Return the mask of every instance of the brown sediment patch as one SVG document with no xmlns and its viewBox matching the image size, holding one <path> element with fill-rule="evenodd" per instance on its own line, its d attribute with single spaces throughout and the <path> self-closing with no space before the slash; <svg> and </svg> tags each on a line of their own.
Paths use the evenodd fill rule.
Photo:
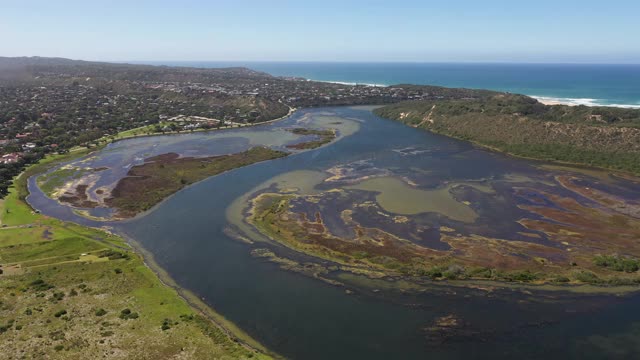
<svg viewBox="0 0 640 360">
<path fill-rule="evenodd" d="M 526 232 L 518 232 L 518 234 L 524 236 L 537 239 L 541 239 L 542 238 L 539 234 Z"/>
<path fill-rule="evenodd" d="M 87 190 L 90 185 L 84 184 L 77 184 L 73 192 L 67 191 L 62 195 L 57 198 L 61 202 L 66 203 L 74 207 L 85 208 L 94 208 L 99 206 L 100 204 L 97 203 L 88 199 Z"/>
<path fill-rule="evenodd" d="M 603 209 L 588 207 L 581 204 L 575 199 L 547 193 L 542 194 L 558 207 L 527 206 L 519 206 L 532 213 L 542 216 L 543 220 L 523 219 L 520 223 L 533 230 L 542 231 L 549 235 L 551 240 L 558 242 L 563 241 L 594 249 L 613 251 L 632 251 L 636 256 L 640 256 L 640 245 L 637 240 L 640 239 L 640 221 L 634 218 Z"/>
<path fill-rule="evenodd" d="M 598 203 L 603 206 L 620 213 L 638 218 L 640 218 L 640 204 L 636 203 L 631 203 L 621 198 L 591 187 L 579 186 L 573 183 L 577 178 L 565 175 L 556 176 L 556 180 L 565 188 Z"/>
<path fill-rule="evenodd" d="M 432 324 L 424 328 L 425 339 L 428 346 L 442 346 L 451 343 L 476 342 L 486 341 L 489 338 L 495 336 L 495 331 L 485 325 L 476 329 L 469 323 L 460 318 L 454 314 L 450 314 L 435 319 Z"/>
<path fill-rule="evenodd" d="M 8 265 L 0 266 L 0 269 L 2 269 L 2 274 L 0 274 L 0 276 L 7 276 L 20 275 L 24 273 L 25 271 L 20 264 L 14 264 L 12 265 Z"/>
<path fill-rule="evenodd" d="M 180 155 L 176 153 L 164 153 L 166 154 L 162 154 L 155 156 L 147 158 L 143 161 L 146 163 L 153 162 L 161 162 L 159 163 L 166 162 L 170 162 L 174 160 L 180 159 Z"/>
<path fill-rule="evenodd" d="M 509 240 L 490 238 L 477 235 L 454 237 L 445 234 L 441 240 L 448 243 L 454 250 L 456 261 L 467 266 L 476 266 L 499 269 L 503 271 L 525 270 L 536 271 L 550 271 L 550 266 L 569 265 L 567 253 L 560 249 L 530 242 Z M 537 259 L 546 259 L 543 263 Z"/>
<path fill-rule="evenodd" d="M 361 160 L 352 163 L 336 166 L 326 170 L 326 172 L 332 175 L 325 179 L 324 182 L 329 183 L 334 183 L 338 182 L 346 184 L 353 184 L 377 177 L 390 176 L 391 172 L 386 169 L 377 168 L 371 165 L 369 161 Z"/>
</svg>

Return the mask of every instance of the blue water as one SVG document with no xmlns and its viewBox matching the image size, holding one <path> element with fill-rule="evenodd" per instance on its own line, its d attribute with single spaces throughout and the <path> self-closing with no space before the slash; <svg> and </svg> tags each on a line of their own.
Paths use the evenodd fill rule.
<svg viewBox="0 0 640 360">
<path fill-rule="evenodd" d="M 326 63 L 304 62 L 145 62 L 151 64 L 203 67 L 217 67 L 244 66 L 278 76 L 290 76 L 301 77 L 313 80 L 351 83 L 389 85 L 407 83 L 499 90 L 539 97 L 544 97 L 573 104 L 596 105 L 619 105 L 631 107 L 640 107 L 640 65 L 568 64 L 510 64 L 494 63 L 490 64 L 470 63 Z"/>
</svg>

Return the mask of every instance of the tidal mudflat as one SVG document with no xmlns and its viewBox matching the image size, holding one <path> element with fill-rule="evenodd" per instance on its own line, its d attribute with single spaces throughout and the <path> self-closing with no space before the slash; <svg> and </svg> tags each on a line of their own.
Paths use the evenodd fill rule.
<svg viewBox="0 0 640 360">
<path fill-rule="evenodd" d="M 639 186 L 636 179 L 617 174 L 570 168 L 548 168 L 545 164 L 512 158 L 376 117 L 365 108 L 326 108 L 300 111 L 285 121 L 265 126 L 278 134 L 259 134 L 275 143 L 259 143 L 276 150 L 292 143 L 276 139 L 289 136 L 302 142 L 314 140 L 287 130 L 295 128 L 336 129 L 336 140 L 324 146 L 225 172 L 179 191 L 144 215 L 124 222 L 101 222 L 81 217 L 36 190 L 28 201 L 45 213 L 95 225 L 106 225 L 140 243 L 180 286 L 190 290 L 239 327 L 276 352 L 292 358 L 316 359 L 365 357 L 373 359 L 391 357 L 448 359 L 478 357 L 525 358 L 581 356 L 588 359 L 617 354 L 637 355 L 637 349 L 617 345 L 619 339 L 636 336 L 640 315 L 634 310 L 638 303 L 634 266 L 637 255 Z M 194 157 L 188 140 L 170 150 L 157 139 L 158 145 L 139 146 L 139 165 L 145 158 L 171 152 Z M 99 162 L 104 155 L 131 164 L 130 151 L 122 147 L 94 155 L 90 168 L 119 167 Z M 227 139 L 241 135 L 231 132 L 219 138 L 227 150 L 200 152 L 201 157 L 240 152 L 252 147 L 242 140 L 243 147 Z M 193 138 L 195 146 L 217 141 Z M 128 168 L 119 170 L 122 178 Z"/>
<path fill-rule="evenodd" d="M 120 220 L 133 217 L 151 208 L 167 197 L 186 186 L 222 172 L 257 162 L 275 159 L 300 151 L 317 148 L 334 140 L 338 134 L 338 130 L 330 125 L 340 125 L 339 121 L 331 124 L 333 118 L 321 115 L 318 119 L 302 118 L 293 123 L 266 125 L 255 128 L 237 130 L 150 137 L 126 140 L 111 144 L 104 150 L 54 168 L 37 178 L 37 185 L 47 196 L 70 208 L 78 215 L 95 220 Z M 345 128 L 343 136 L 353 130 Z"/>
</svg>

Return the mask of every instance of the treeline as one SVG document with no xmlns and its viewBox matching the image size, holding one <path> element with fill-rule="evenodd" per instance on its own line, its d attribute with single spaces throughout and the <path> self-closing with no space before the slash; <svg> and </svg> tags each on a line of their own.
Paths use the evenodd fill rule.
<svg viewBox="0 0 640 360">
<path fill-rule="evenodd" d="M 13 183 L 14 177 L 21 173 L 28 165 L 32 164 L 37 162 L 44 157 L 44 151 L 38 151 L 25 154 L 18 162 L 6 164 L 0 164 L 0 198 L 4 198 L 8 193 L 8 189 Z"/>
</svg>

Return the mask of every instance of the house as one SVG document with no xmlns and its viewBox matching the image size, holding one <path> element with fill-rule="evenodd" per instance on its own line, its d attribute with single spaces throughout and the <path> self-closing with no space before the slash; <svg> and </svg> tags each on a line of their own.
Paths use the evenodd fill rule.
<svg viewBox="0 0 640 360">
<path fill-rule="evenodd" d="M 30 136 L 32 134 L 29 132 L 25 133 L 20 134 L 20 133 L 15 136 L 16 139 L 24 139 Z"/>
<path fill-rule="evenodd" d="M 16 153 L 9 153 L 11 154 L 6 154 L 1 157 L 0 160 L 1 163 L 6 164 L 15 163 L 20 160 L 20 154 Z"/>
</svg>

